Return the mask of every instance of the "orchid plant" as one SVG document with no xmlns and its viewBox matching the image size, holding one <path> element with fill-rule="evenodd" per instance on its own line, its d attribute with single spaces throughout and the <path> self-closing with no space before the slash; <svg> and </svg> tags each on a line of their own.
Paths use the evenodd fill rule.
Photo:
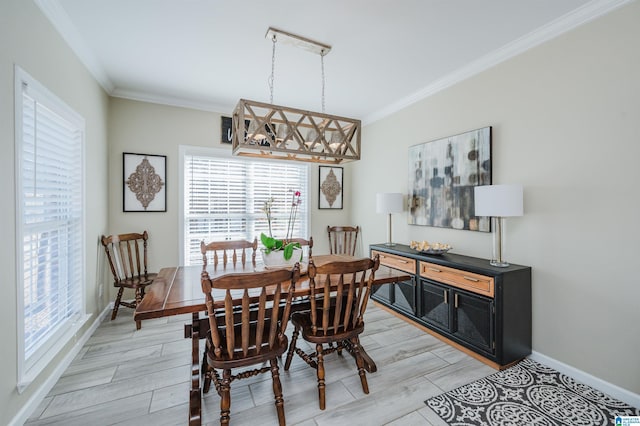
<svg viewBox="0 0 640 426">
<path fill-rule="evenodd" d="M 284 250 L 283 256 L 285 260 L 290 260 L 293 254 L 294 248 L 301 248 L 300 244 L 296 242 L 287 242 L 293 235 L 298 208 L 301 203 L 301 192 L 297 190 L 296 191 L 290 190 L 292 195 L 285 239 L 278 239 L 273 237 L 272 232 L 272 211 L 274 200 L 275 199 L 271 198 L 264 202 L 262 210 L 266 216 L 268 224 L 269 236 L 261 232 L 261 241 L 264 247 L 265 254 L 275 251 Z"/>
</svg>

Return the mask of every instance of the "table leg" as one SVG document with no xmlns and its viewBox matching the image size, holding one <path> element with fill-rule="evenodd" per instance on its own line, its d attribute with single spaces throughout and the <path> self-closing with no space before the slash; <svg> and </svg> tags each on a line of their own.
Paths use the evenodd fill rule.
<svg viewBox="0 0 640 426">
<path fill-rule="evenodd" d="M 200 331 L 199 312 L 193 312 L 192 317 L 191 331 L 192 347 L 191 382 L 189 405 L 189 426 L 201 426 L 201 400 L 200 377 L 199 347 Z"/>
</svg>

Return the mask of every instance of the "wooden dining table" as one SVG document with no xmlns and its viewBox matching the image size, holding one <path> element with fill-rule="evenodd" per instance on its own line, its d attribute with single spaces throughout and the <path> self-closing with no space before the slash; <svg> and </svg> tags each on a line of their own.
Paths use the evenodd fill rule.
<svg viewBox="0 0 640 426">
<path fill-rule="evenodd" d="M 189 402 L 189 425 L 201 425 L 200 353 L 199 342 L 209 330 L 209 323 L 206 315 L 201 318 L 199 313 L 206 312 L 205 298 L 201 286 L 201 274 L 204 268 L 200 265 L 162 268 L 153 283 L 149 286 L 143 299 L 136 309 L 134 315 L 134 321 L 191 313 L 192 317 L 190 324 L 185 324 L 185 338 L 190 338 L 192 342 L 191 367 L 191 382 Z M 264 271 L 265 267 L 260 263 L 228 263 L 224 265 L 208 265 L 206 269 L 211 279 L 229 274 L 259 272 Z M 374 285 L 390 284 L 410 279 L 409 275 L 401 271 L 389 268 L 381 265 L 374 275 Z M 301 279 L 295 286 L 294 297 L 309 295 L 308 281 L 306 281 L 306 262 L 301 262 Z M 347 261 L 356 260 L 356 257 L 341 255 L 313 255 L 313 261 L 317 266 L 334 261 Z M 377 367 L 366 351 L 362 351 L 366 370 L 375 373 Z"/>
</svg>

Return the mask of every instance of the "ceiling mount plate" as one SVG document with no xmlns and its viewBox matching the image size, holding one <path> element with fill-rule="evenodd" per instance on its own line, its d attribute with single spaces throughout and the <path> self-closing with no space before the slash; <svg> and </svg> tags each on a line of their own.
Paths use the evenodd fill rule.
<svg viewBox="0 0 640 426">
<path fill-rule="evenodd" d="M 304 37 L 269 27 L 264 37 L 271 40 L 275 37 L 276 41 L 295 46 L 319 55 L 325 55 L 329 53 L 331 49 L 331 46 L 308 39 Z"/>
</svg>

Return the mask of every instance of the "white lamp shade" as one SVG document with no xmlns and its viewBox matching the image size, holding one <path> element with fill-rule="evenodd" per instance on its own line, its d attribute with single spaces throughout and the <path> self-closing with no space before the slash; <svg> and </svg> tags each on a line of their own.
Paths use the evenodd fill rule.
<svg viewBox="0 0 640 426">
<path fill-rule="evenodd" d="M 523 189 L 522 185 L 504 185 L 496 185 L 476 186 L 474 189 L 475 215 L 480 216 L 504 217 L 515 216 L 523 216 Z"/>
<path fill-rule="evenodd" d="M 376 196 L 376 212 L 382 214 L 399 213 L 403 211 L 403 193 L 378 193 Z"/>
</svg>

